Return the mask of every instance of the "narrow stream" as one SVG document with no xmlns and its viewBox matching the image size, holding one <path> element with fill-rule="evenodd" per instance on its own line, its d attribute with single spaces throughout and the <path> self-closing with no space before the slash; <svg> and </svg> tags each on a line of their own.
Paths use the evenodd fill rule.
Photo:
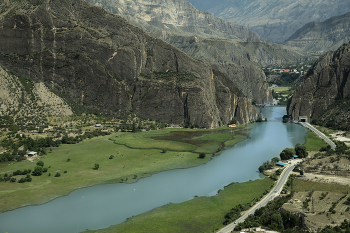
<svg viewBox="0 0 350 233">
<path fill-rule="evenodd" d="M 157 207 L 170 203 L 180 203 L 192 199 L 195 195 L 202 196 L 208 196 L 215 195 L 219 189 L 233 182 L 243 182 L 262 178 L 256 170 L 263 162 L 277 156 L 285 147 L 293 147 L 297 143 L 304 143 L 307 130 L 300 125 L 281 122 L 283 115 L 287 113 L 284 107 L 271 107 L 263 109 L 263 114 L 269 120 L 281 120 L 250 124 L 250 138 L 225 151 L 204 165 L 186 169 L 179 169 L 162 172 L 140 180 L 131 184 L 111 184 L 94 186 L 77 190 L 66 196 L 58 198 L 43 205 L 26 207 L 0 214 L 0 232 L 17 233 L 29 232 L 38 233 L 68 233 L 81 232 L 87 229 L 101 229 L 120 223 L 135 215 L 149 211 Z"/>
</svg>

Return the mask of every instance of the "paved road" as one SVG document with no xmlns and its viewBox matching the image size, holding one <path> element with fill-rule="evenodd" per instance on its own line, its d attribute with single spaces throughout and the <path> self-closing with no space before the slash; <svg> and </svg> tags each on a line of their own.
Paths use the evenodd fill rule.
<svg viewBox="0 0 350 233">
<path fill-rule="evenodd" d="M 227 233 L 232 231 L 238 223 L 243 222 L 249 215 L 254 214 L 255 211 L 260 208 L 264 206 L 270 201 L 274 198 L 279 195 L 288 179 L 289 176 L 291 172 L 294 168 L 297 163 L 298 162 L 294 161 L 293 160 L 294 164 L 288 164 L 288 166 L 284 169 L 277 182 L 276 186 L 271 190 L 269 194 L 268 194 L 259 202 L 249 209 L 246 213 L 233 223 L 230 224 L 218 231 L 217 233 Z"/>
<path fill-rule="evenodd" d="M 329 139 L 329 138 L 319 131 L 314 127 L 310 124 L 306 122 L 300 122 L 301 125 L 309 129 L 319 136 L 320 137 L 327 143 L 328 143 L 334 151 L 336 148 L 336 146 L 334 142 Z"/>
</svg>

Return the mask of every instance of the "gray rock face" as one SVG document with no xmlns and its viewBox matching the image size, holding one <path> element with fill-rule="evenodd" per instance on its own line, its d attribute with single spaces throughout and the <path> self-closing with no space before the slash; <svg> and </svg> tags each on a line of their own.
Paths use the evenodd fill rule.
<svg viewBox="0 0 350 233">
<path fill-rule="evenodd" d="M 241 89 L 245 95 L 249 98 L 257 100 L 257 103 L 271 103 L 272 99 L 271 94 L 266 83 L 266 79 L 256 66 L 304 61 L 308 59 L 308 57 L 286 46 L 269 43 L 264 42 L 249 30 L 247 28 L 231 24 L 194 8 L 190 3 L 184 0 L 179 1 L 171 0 L 139 0 L 133 1 L 111 0 L 88 0 L 88 1 L 109 11 L 124 17 L 133 24 L 151 33 L 151 35 L 161 39 L 175 46 L 189 55 L 207 62 L 221 64 L 221 71 L 228 75 Z M 233 71 L 233 67 L 237 68 L 237 71 Z M 228 70 L 224 71 L 225 66 Z"/>
<path fill-rule="evenodd" d="M 243 25 L 258 33 L 265 41 L 278 43 L 282 43 L 296 31 L 307 23 L 315 21 L 324 21 L 334 16 L 338 16 L 350 12 L 350 5 L 348 0 L 321 0 L 317 1 L 313 0 L 286 0 L 282 1 L 276 0 L 253 0 L 249 1 L 235 0 L 236 1 L 220 0 L 215 1 L 207 0 L 188 0 L 197 8 L 204 11 L 209 12 L 218 17 L 238 25 Z"/>
<path fill-rule="evenodd" d="M 350 44 L 346 43 L 334 52 L 329 52 L 323 55 L 307 73 L 302 84 L 297 89 L 293 95 L 289 100 L 287 108 L 288 114 L 292 120 L 297 120 L 299 116 L 307 116 L 311 120 L 322 117 L 330 108 L 335 102 L 348 98 L 350 93 Z M 348 108 L 344 110 L 348 112 Z"/>
<path fill-rule="evenodd" d="M 3 2 L 1 7 L 17 5 L 11 11 L 7 11 L 1 14 L 0 33 L 0 62 L 4 67 L 32 80 L 43 82 L 58 93 L 78 105 L 94 112 L 117 115 L 123 115 L 132 110 L 142 116 L 177 124 L 186 123 L 212 128 L 217 127 L 223 121 L 227 122 L 233 118 L 237 119 L 239 123 L 243 124 L 256 117 L 256 112 L 251 103 L 227 76 L 214 69 L 208 64 L 190 57 L 162 40 L 153 38 L 143 31 L 131 25 L 121 17 L 109 13 L 82 0 L 69 0 L 63 1 L 55 0 L 47 1 L 32 0 L 28 1 L 11 1 Z"/>
<path fill-rule="evenodd" d="M 213 15 L 196 9 L 192 4 L 185 0 L 134 0 L 130 1 L 118 0 L 86 0 L 95 5 L 103 8 L 114 14 L 120 15 L 134 25 L 152 33 L 159 31 L 166 31 L 169 33 L 187 36 L 195 34 L 205 38 L 225 38 L 234 39 L 242 41 L 262 41 L 262 39 L 254 32 L 248 29 L 247 27 L 233 24 L 213 16 Z"/>
<path fill-rule="evenodd" d="M 307 24 L 297 31 L 289 38 L 285 42 L 286 45 L 300 48 L 304 53 L 322 54 L 327 51 L 332 50 L 336 50 L 343 44 L 350 40 L 350 12 L 343 15 L 331 18 L 322 22 L 312 22 Z"/>
</svg>

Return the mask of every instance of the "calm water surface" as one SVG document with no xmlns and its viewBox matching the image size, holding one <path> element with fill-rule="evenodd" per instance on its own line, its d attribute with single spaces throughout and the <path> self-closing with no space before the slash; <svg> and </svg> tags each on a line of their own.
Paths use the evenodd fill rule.
<svg viewBox="0 0 350 233">
<path fill-rule="evenodd" d="M 280 120 L 280 122 L 275 121 L 251 124 L 248 126 L 251 130 L 249 139 L 239 143 L 232 148 L 227 150 L 204 165 L 187 169 L 179 169 L 162 172 L 140 180 L 132 184 L 117 184 L 99 185 L 74 191 L 67 196 L 61 197 L 43 205 L 26 207 L 0 214 L 0 233 L 6 232 L 11 233 L 63 233 L 81 232 L 87 229 L 99 229 L 123 222 L 130 217 L 169 203 L 179 203 L 192 199 L 195 195 L 202 196 L 208 196 L 215 195 L 219 189 L 233 182 L 242 182 L 262 178 L 256 170 L 263 162 L 277 156 L 285 147 L 293 147 L 297 143 L 304 143 L 307 129 L 295 124 L 283 124 L 281 120 L 286 111 L 284 107 L 263 108 L 263 114 L 269 120 Z"/>
</svg>

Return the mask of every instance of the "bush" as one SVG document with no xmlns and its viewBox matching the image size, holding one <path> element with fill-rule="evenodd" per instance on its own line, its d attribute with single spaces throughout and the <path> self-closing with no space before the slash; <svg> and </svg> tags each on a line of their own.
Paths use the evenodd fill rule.
<svg viewBox="0 0 350 233">
<path fill-rule="evenodd" d="M 39 166 L 43 167 L 44 166 L 44 162 L 40 160 L 40 161 L 37 162 L 36 165 Z"/>
<path fill-rule="evenodd" d="M 109 159 L 113 159 L 114 157 L 114 155 L 110 155 Z"/>
<path fill-rule="evenodd" d="M 43 167 L 39 166 L 36 166 L 33 172 L 32 173 L 33 176 L 41 176 L 43 172 Z"/>
<path fill-rule="evenodd" d="M 199 158 L 204 159 L 206 157 L 205 152 L 204 154 L 203 152 L 199 154 Z"/>
<path fill-rule="evenodd" d="M 97 163 L 95 163 L 95 165 L 93 169 L 96 170 L 100 169 L 99 168 L 99 164 Z"/>
<path fill-rule="evenodd" d="M 54 177 L 60 177 L 60 173 L 57 172 Z"/>
</svg>

